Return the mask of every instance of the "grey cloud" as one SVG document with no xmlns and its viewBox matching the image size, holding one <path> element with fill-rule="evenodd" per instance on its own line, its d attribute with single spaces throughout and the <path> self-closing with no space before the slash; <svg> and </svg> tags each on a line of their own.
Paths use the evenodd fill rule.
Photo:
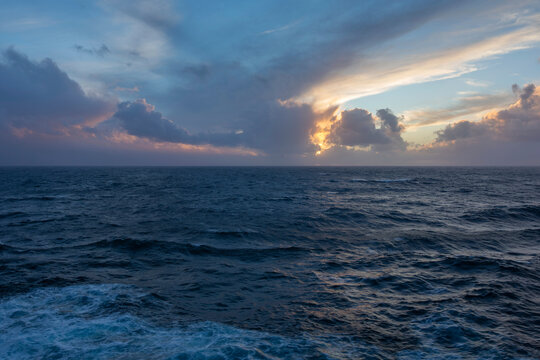
<svg viewBox="0 0 540 360">
<path fill-rule="evenodd" d="M 244 131 L 243 136 L 234 139 L 242 139 L 241 145 L 262 150 L 268 154 L 285 155 L 287 150 L 300 154 L 316 151 L 309 140 L 311 130 L 321 115 L 316 113 L 310 105 L 290 104 L 284 106 L 279 102 L 282 85 L 276 84 L 275 79 L 258 76 L 240 63 L 239 62 L 210 64 L 188 70 L 199 72 L 203 79 L 193 73 L 189 75 L 190 83 L 184 87 L 179 87 L 166 95 L 153 97 L 157 103 L 171 104 L 168 112 L 177 114 L 185 127 L 195 132 L 207 131 L 220 132 Z M 186 65 L 179 65 L 177 73 L 186 71 Z M 289 80 L 292 87 L 294 80 L 292 76 Z M 172 105 L 171 98 L 175 100 Z"/>
<path fill-rule="evenodd" d="M 60 128 L 85 122 L 103 116 L 112 109 L 112 102 L 87 95 L 75 81 L 71 79 L 50 59 L 45 59 L 40 62 L 34 62 L 10 47 L 3 54 L 4 61 L 0 63 L 0 123 L 17 128 L 28 128 L 39 132 L 56 133 Z"/>
<path fill-rule="evenodd" d="M 413 4 L 396 3 L 391 6 L 383 7 L 377 2 L 358 3 L 354 0 L 341 5 L 347 7 L 350 11 L 342 12 L 343 7 L 336 7 L 320 18 L 307 22 L 295 30 L 295 37 L 291 38 L 287 52 L 277 56 L 269 63 L 269 67 L 263 70 L 259 75 L 271 80 L 274 85 L 280 87 L 280 94 L 284 98 L 296 96 L 320 81 L 337 69 L 343 68 L 364 57 L 366 52 L 372 47 L 414 30 L 429 21 L 437 17 L 451 6 L 457 8 L 463 0 L 452 2 L 441 2 L 437 3 L 420 1 Z M 365 14 L 359 19 L 359 13 Z M 366 18 L 366 13 L 371 15 Z"/>
<path fill-rule="evenodd" d="M 211 68 L 203 66 L 187 68 L 185 63 L 170 64 L 167 73 L 181 77 L 177 87 L 166 93 L 152 94 L 151 98 L 165 111 L 181 118 L 185 127 L 197 131 L 208 129 L 252 129 L 253 134 L 260 132 L 256 128 L 266 127 L 285 135 L 271 140 L 263 147 L 269 151 L 281 151 L 286 148 L 295 149 L 303 153 L 310 147 L 302 140 L 307 139 L 316 122 L 317 116 L 312 109 L 302 108 L 278 109 L 277 101 L 296 97 L 334 72 L 360 59 L 369 48 L 413 30 L 441 14 L 450 7 L 456 7 L 458 2 L 426 3 L 419 2 L 415 6 L 396 4 L 391 7 L 381 9 L 378 3 L 360 5 L 356 2 L 349 2 L 350 11 L 343 13 L 342 6 L 332 8 L 324 16 L 303 22 L 292 29 L 286 43 L 278 37 L 261 37 L 253 33 L 254 40 L 245 48 L 246 41 L 242 41 L 242 46 L 228 42 L 230 38 L 219 39 L 219 43 L 202 49 L 199 44 L 213 44 L 214 39 L 189 38 L 190 32 L 182 32 L 178 35 L 170 34 L 184 48 L 195 48 L 197 52 L 195 58 L 199 59 L 201 64 L 210 64 Z M 297 146 L 298 139 L 286 136 L 301 127 L 305 132 L 299 136 L 302 146 Z M 300 120 L 285 120 L 294 112 L 301 112 Z M 368 18 L 359 18 L 359 13 L 369 13 L 374 15 Z M 259 144 L 267 137 L 256 136 Z M 311 120 L 305 120 L 305 114 L 311 114 Z M 285 129 L 276 129 L 281 125 Z M 256 140 L 249 140 L 252 145 Z"/>
<path fill-rule="evenodd" d="M 246 123 L 246 128 L 217 132 L 205 132 L 191 133 L 176 123 L 166 118 L 143 99 L 133 102 L 123 102 L 118 105 L 118 110 L 110 120 L 100 125 L 102 129 L 113 128 L 115 122 L 129 134 L 159 142 L 167 142 L 197 145 L 206 144 L 217 146 L 241 146 L 261 150 L 265 152 L 284 155 L 290 153 L 311 152 L 315 150 L 309 139 L 309 131 L 316 116 L 308 105 L 285 107 L 278 104 L 265 106 L 263 111 L 249 114 L 250 118 L 254 118 L 257 122 Z"/>
<path fill-rule="evenodd" d="M 376 128 L 375 121 L 371 113 L 363 109 L 354 109 L 356 110 L 343 111 L 341 120 L 332 126 L 331 141 L 337 144 L 351 146 L 367 146 L 374 144 L 388 143 L 389 141 L 383 130 Z"/>
<path fill-rule="evenodd" d="M 231 132 L 227 133 L 201 133 L 191 134 L 186 130 L 173 121 L 166 118 L 150 104 L 148 104 L 144 99 L 140 99 L 134 102 L 123 102 L 118 104 L 118 108 L 112 119 L 102 125 L 102 129 L 110 126 L 112 122 L 117 121 L 121 127 L 128 133 L 135 136 L 148 139 L 159 142 L 165 142 L 189 144 L 194 145 L 208 144 L 218 146 L 236 146 L 242 144 L 242 133 Z"/>
<path fill-rule="evenodd" d="M 476 137 L 484 136 L 499 140 L 510 141 L 531 141 L 536 142 L 540 141 L 540 95 L 536 90 L 534 84 L 528 84 L 521 90 L 516 84 L 512 88 L 514 92 L 520 97 L 515 103 L 503 110 L 487 114 L 483 119 L 477 122 L 463 121 L 448 125 L 446 128 L 437 132 L 436 143 L 441 143 Z"/>
<path fill-rule="evenodd" d="M 109 54 L 110 52 L 109 48 L 104 44 L 103 44 L 98 48 L 87 48 L 81 45 L 76 44 L 74 47 L 78 52 L 80 52 L 92 55 L 96 55 L 102 57 Z"/>
<path fill-rule="evenodd" d="M 123 102 L 118 105 L 118 109 L 113 118 L 119 120 L 122 127 L 130 134 L 135 136 L 148 138 L 152 140 L 171 142 L 186 142 L 189 136 L 185 130 L 177 126 L 171 121 L 163 117 L 161 113 L 157 111 L 143 99 L 132 102 Z"/>
<path fill-rule="evenodd" d="M 399 121 L 404 119 L 395 115 L 390 109 L 386 108 L 387 109 L 381 109 L 376 112 L 377 116 L 382 122 L 384 126 L 389 128 L 390 129 L 392 133 L 399 133 L 404 129 L 403 125 L 399 123 Z"/>
<path fill-rule="evenodd" d="M 465 120 L 463 120 L 449 125 L 443 130 L 438 131 L 437 134 L 436 142 L 444 142 L 453 141 L 458 139 L 462 139 L 484 135 L 489 130 L 489 126 L 483 123 L 477 123 Z"/>
<path fill-rule="evenodd" d="M 507 140 L 526 141 L 540 141 L 540 94 L 533 84 L 529 84 L 522 89 L 519 100 L 508 108 L 486 116 L 482 121 L 491 126 L 497 137 Z"/>
<path fill-rule="evenodd" d="M 321 118 L 329 118 L 335 109 L 334 107 L 321 114 L 316 113 L 310 105 L 295 105 L 283 106 L 276 102 L 266 102 L 260 104 L 249 111 L 242 113 L 238 126 L 244 130 L 245 146 L 260 149 L 269 154 L 285 157 L 297 154 L 312 154 L 317 150 L 310 140 L 310 135 L 315 122 Z"/>
<path fill-rule="evenodd" d="M 400 118 L 395 115 L 388 109 L 382 109 L 377 111 L 377 120 L 369 111 L 362 109 L 355 109 L 341 112 L 341 120 L 334 123 L 331 129 L 330 141 L 336 145 L 355 146 L 373 146 L 373 150 L 380 151 L 394 149 L 405 149 L 406 144 L 400 135 L 404 127 L 399 123 Z M 379 122 L 379 127 L 376 126 Z"/>
<path fill-rule="evenodd" d="M 524 87 L 519 95 L 520 96 L 521 106 L 524 108 L 530 108 L 531 104 L 530 99 L 533 94 L 534 94 L 535 90 L 536 89 L 534 84 L 529 84 Z M 514 90 L 514 88 L 516 84 L 514 84 L 513 88 Z M 517 91 L 519 92 L 519 86 Z"/>
<path fill-rule="evenodd" d="M 71 79 L 50 58 L 36 63 L 11 48 L 4 53 L 5 62 L 0 63 L 0 122 L 16 128 L 27 128 L 43 133 L 59 133 L 63 128 L 75 125 L 85 125 L 86 121 L 102 117 L 117 110 L 111 118 L 94 128 L 85 127 L 87 132 L 96 136 L 119 127 L 132 135 L 158 141 L 198 145 L 207 144 L 218 146 L 241 146 L 260 150 L 265 153 L 283 156 L 294 154 L 312 153 L 316 150 L 310 141 L 310 132 L 315 121 L 321 116 L 330 116 L 330 114 L 316 114 L 309 105 L 292 105 L 284 106 L 276 101 L 266 101 L 254 97 L 248 108 L 240 105 L 238 112 L 220 114 L 220 96 L 216 98 L 217 106 L 213 114 L 216 118 L 224 120 L 222 127 L 195 129 L 191 131 L 173 121 L 168 119 L 144 100 L 118 103 L 87 95 L 75 81 Z M 221 97 L 228 104 L 235 103 L 235 92 Z M 206 102 L 193 104 L 194 114 L 205 109 Z M 242 90 L 248 92 L 257 90 L 259 84 Z M 186 118 L 182 117 L 180 121 L 185 126 Z"/>
</svg>

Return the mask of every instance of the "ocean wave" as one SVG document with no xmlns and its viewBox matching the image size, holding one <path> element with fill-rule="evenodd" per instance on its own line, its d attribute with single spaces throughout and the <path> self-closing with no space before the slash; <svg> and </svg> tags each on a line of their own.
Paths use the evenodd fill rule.
<svg viewBox="0 0 540 360">
<path fill-rule="evenodd" d="M 334 218 L 342 220 L 359 219 L 364 219 L 368 216 L 358 211 L 355 211 L 351 209 L 344 207 L 338 207 L 335 206 L 327 208 L 322 212 L 328 217 Z"/>
<path fill-rule="evenodd" d="M 113 284 L 85 285 L 40 289 L 0 301 L 0 332 L 0 358 L 16 360 L 43 358 L 68 359 L 263 359 L 352 359 L 363 352 L 359 345 L 352 343 L 350 336 L 331 335 L 310 337 L 303 334 L 294 338 L 258 331 L 248 330 L 209 321 L 197 322 L 183 325 L 178 323 L 166 326 L 154 324 L 135 314 L 136 308 L 149 306 L 149 301 L 163 302 L 158 296 L 151 296 L 132 286 Z"/>
<path fill-rule="evenodd" d="M 226 237 L 240 237 L 247 236 L 251 234 L 259 234 L 259 232 L 255 230 L 247 229 L 215 229 L 211 228 L 204 231 L 207 233 L 214 234 L 219 236 Z"/>
<path fill-rule="evenodd" d="M 540 219 L 540 205 L 524 205 L 526 206 L 512 207 L 493 207 L 478 211 L 471 211 L 463 215 L 462 214 L 462 219 L 472 222 L 506 221 L 509 220 L 529 220 Z"/>
<path fill-rule="evenodd" d="M 213 359 L 298 358 L 317 350 L 306 341 L 297 341 L 276 335 L 241 329 L 213 322 L 201 322 L 183 326 L 162 327 L 154 325 L 127 311 L 109 311 L 113 308 L 122 309 L 120 305 L 128 299 L 134 306 L 145 306 L 141 299 L 145 296 L 127 285 L 88 285 L 57 288 L 40 289 L 27 294 L 11 298 L 0 303 L 0 353 L 0 359 L 32 359 L 39 358 L 86 359 Z"/>
<path fill-rule="evenodd" d="M 234 257 L 240 258 L 243 260 L 250 260 L 255 261 L 267 257 L 279 257 L 291 255 L 295 255 L 312 251 L 314 249 L 309 249 L 296 246 L 282 247 L 246 247 L 226 248 L 216 247 L 204 244 L 182 243 L 178 243 L 169 241 L 151 240 L 142 240 L 127 238 L 121 238 L 112 240 L 104 240 L 76 246 L 78 248 L 92 249 L 93 248 L 113 248 L 117 250 L 134 251 L 132 252 L 156 250 L 160 252 L 165 251 L 168 253 L 173 252 L 181 253 L 186 255 Z"/>
<path fill-rule="evenodd" d="M 20 227 L 30 225 L 38 225 L 46 223 L 57 222 L 70 221 L 75 220 L 81 216 L 79 215 L 66 215 L 62 216 L 49 218 L 25 219 L 17 222 L 10 222 L 5 226 L 16 227 Z M 17 218 L 23 215 L 18 216 L 14 216 Z"/>
<path fill-rule="evenodd" d="M 407 178 L 387 179 L 370 179 L 358 178 L 354 178 L 350 180 L 353 182 L 366 182 L 385 183 L 402 182 L 406 182 L 413 181 L 413 179 L 411 178 Z"/>
<path fill-rule="evenodd" d="M 497 273 L 503 275 L 509 275 L 515 277 L 521 277 L 525 279 L 536 280 L 540 280 L 540 278 L 531 264 L 524 262 L 520 262 L 512 260 L 493 257 L 469 255 L 456 255 L 454 256 L 447 256 L 437 260 L 413 262 L 412 265 L 419 268 L 430 269 L 440 269 L 444 271 L 450 270 L 465 273 L 473 273 L 477 275 L 485 273 Z"/>
<path fill-rule="evenodd" d="M 469 353 L 477 354 L 476 358 L 503 358 L 498 349 L 483 341 L 485 335 L 475 330 L 475 324 L 494 327 L 489 318 L 469 311 L 462 311 L 459 321 L 446 311 L 437 311 L 417 317 L 411 325 L 418 343 L 417 346 L 393 354 L 365 342 L 358 336 L 344 334 L 308 333 L 287 336 L 261 331 L 250 330 L 209 321 L 183 322 L 179 319 L 165 323 L 154 323 L 143 314 L 149 307 L 154 311 L 168 311 L 166 300 L 157 294 L 147 293 L 136 287 L 122 284 L 100 284 L 42 288 L 24 294 L 2 299 L 0 305 L 0 358 L 18 360 L 42 358 L 69 359 L 352 359 L 365 358 L 380 359 L 387 358 L 410 359 L 460 359 L 464 349 Z"/>
<path fill-rule="evenodd" d="M 52 201 L 56 199 L 55 197 L 49 196 L 31 196 L 27 197 L 12 197 L 4 198 L 3 201 L 8 202 L 30 201 Z"/>
<path fill-rule="evenodd" d="M 472 326 L 468 326 L 466 321 L 457 321 L 444 311 L 426 315 L 416 320 L 412 325 L 419 341 L 419 349 L 400 351 L 395 358 L 402 360 L 432 359 L 436 360 L 459 359 L 463 359 L 462 351 L 475 354 L 474 358 L 481 359 L 499 359 L 504 358 L 498 349 L 494 348 L 488 343 L 476 340 L 482 339 L 484 335 L 477 332 Z M 468 318 L 474 315 L 467 313 L 462 316 Z"/>
<path fill-rule="evenodd" d="M 0 242 L 0 252 L 12 250 L 13 248 Z"/>
<path fill-rule="evenodd" d="M 334 358 L 338 359 L 445 358 L 540 358 L 534 338 L 539 295 L 540 181 L 538 169 L 355 168 L 249 169 L 92 169 L 6 170 L 0 189 L 0 359 L 37 358 L 247 358 Z M 134 284 L 145 289 L 121 286 L 77 285 L 120 282 Z M 208 339 L 213 337 L 223 344 L 205 343 L 189 347 L 195 338 Z M 295 348 L 289 353 L 276 350 L 277 342 Z M 9 312 L 1 312 L 9 301 L 13 306 Z M 275 342 L 259 340 L 261 336 L 270 336 Z M 253 335 L 243 328 L 260 331 Z"/>
<path fill-rule="evenodd" d="M 18 211 L 10 211 L 12 212 L 1 213 L 0 215 L 0 219 L 15 217 L 18 217 L 27 215 L 26 213 Z"/>
</svg>

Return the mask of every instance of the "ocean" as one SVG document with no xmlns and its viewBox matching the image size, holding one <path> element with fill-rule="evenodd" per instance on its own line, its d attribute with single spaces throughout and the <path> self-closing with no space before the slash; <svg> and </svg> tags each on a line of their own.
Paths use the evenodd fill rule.
<svg viewBox="0 0 540 360">
<path fill-rule="evenodd" d="M 30 167 L 26 168 L 0 168 L 0 359 L 540 359 L 540 168 L 346 167 Z"/>
</svg>

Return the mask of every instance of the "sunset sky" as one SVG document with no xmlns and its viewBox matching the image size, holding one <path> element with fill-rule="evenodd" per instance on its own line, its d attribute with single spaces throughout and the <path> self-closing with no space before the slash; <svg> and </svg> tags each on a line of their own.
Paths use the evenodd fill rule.
<svg viewBox="0 0 540 360">
<path fill-rule="evenodd" d="M 540 87 L 540 39 L 540 2 L 536 1 L 265 1 L 189 1 L 145 0 L 47 1 L 3 0 L 0 5 L 0 165 L 540 165 Z"/>
</svg>

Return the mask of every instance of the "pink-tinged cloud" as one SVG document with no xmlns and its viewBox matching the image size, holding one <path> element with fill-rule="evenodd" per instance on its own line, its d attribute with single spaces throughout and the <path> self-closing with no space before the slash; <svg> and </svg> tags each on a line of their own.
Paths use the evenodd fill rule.
<svg viewBox="0 0 540 360">
<path fill-rule="evenodd" d="M 93 125 L 108 118 L 115 110 L 115 101 L 87 94 L 83 91 L 81 87 L 64 72 L 51 59 L 45 59 L 39 62 L 31 61 L 25 56 L 10 48 L 3 53 L 3 60 L 0 64 L 0 126 L 13 131 L 16 136 L 21 136 L 25 133 L 64 134 L 69 133 L 70 129 L 82 126 Z"/>
<path fill-rule="evenodd" d="M 519 99 L 513 104 L 504 110 L 491 112 L 485 115 L 481 121 L 475 122 L 464 120 L 451 124 L 437 133 L 437 137 L 433 146 L 443 146 L 468 139 L 489 138 L 501 141 L 532 142 L 540 142 L 540 91 L 537 90 L 534 84 L 530 84 L 521 89 L 516 84 L 513 87 L 514 92 L 519 95 Z"/>
</svg>

